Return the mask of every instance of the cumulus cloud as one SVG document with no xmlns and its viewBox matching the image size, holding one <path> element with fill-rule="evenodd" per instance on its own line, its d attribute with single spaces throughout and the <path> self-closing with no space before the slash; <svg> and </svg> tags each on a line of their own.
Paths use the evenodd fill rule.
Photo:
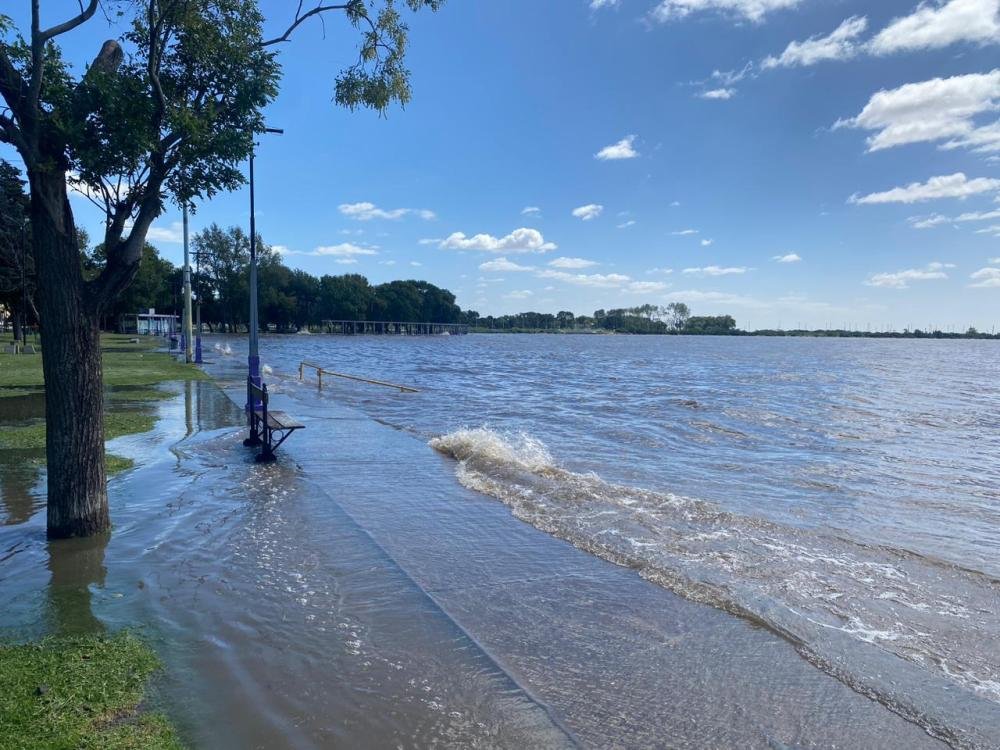
<svg viewBox="0 0 1000 750">
<path fill-rule="evenodd" d="M 994 267 L 984 267 L 972 273 L 970 276 L 974 283 L 970 284 L 971 287 L 984 288 L 1000 288 L 1000 268 Z M 994 259 L 994 263 L 998 259 Z"/>
<path fill-rule="evenodd" d="M 545 241 L 543 235 L 536 229 L 522 227 L 501 238 L 483 232 L 470 237 L 461 232 L 455 232 L 438 245 L 443 249 L 468 250 L 476 251 L 502 253 L 541 253 L 558 248 L 555 243 Z"/>
<path fill-rule="evenodd" d="M 155 225 L 150 227 L 147 233 L 147 239 L 151 242 L 161 242 L 166 243 L 179 244 L 183 242 L 183 226 L 181 222 L 174 222 L 168 227 L 157 226 Z"/>
<path fill-rule="evenodd" d="M 329 246 L 319 246 L 310 254 L 320 256 L 348 257 L 377 255 L 377 250 L 373 247 L 361 246 L 351 243 L 340 243 L 340 244 Z"/>
<path fill-rule="evenodd" d="M 702 247 L 706 247 L 710 246 L 714 243 L 714 239 L 703 239 L 699 242 Z"/>
<path fill-rule="evenodd" d="M 743 274 L 751 269 L 744 267 L 722 267 L 715 265 L 710 266 L 685 268 L 682 273 L 691 275 L 712 276 L 719 276 Z"/>
<path fill-rule="evenodd" d="M 958 42 L 969 42 L 982 44 L 997 43 L 1000 39 L 1000 0 L 951 0 L 947 2 L 921 2 L 910 15 L 895 19 L 872 39 L 869 45 L 872 52 L 881 55 L 904 51 L 942 48 Z"/>
<path fill-rule="evenodd" d="M 793 263 L 800 262 L 802 259 L 798 254 L 794 253 L 787 253 L 789 254 L 777 255 L 773 256 L 772 259 L 780 263 Z"/>
<path fill-rule="evenodd" d="M 974 212 L 966 212 L 953 217 L 950 217 L 939 214 L 934 214 L 926 216 L 914 216 L 907 219 L 913 228 L 918 229 L 929 229 L 944 224 L 974 222 L 985 221 L 995 219 L 1000 219 L 1000 208 L 995 210 Z"/>
<path fill-rule="evenodd" d="M 634 281 L 628 283 L 625 288 L 627 292 L 638 294 L 650 294 L 665 291 L 670 285 L 663 282 L 649 281 Z"/>
<path fill-rule="evenodd" d="M 629 276 L 621 274 L 575 274 L 564 271 L 544 269 L 537 272 L 537 277 L 557 280 L 580 286 L 614 288 L 631 281 Z"/>
<path fill-rule="evenodd" d="M 619 0 L 589 0 L 589 8 L 596 11 L 605 8 L 610 8 L 615 7 L 619 4 Z"/>
<path fill-rule="evenodd" d="M 489 272 L 521 272 L 534 270 L 533 266 L 528 266 L 520 265 L 507 259 L 506 257 L 503 257 L 482 263 L 478 267 L 480 271 Z"/>
<path fill-rule="evenodd" d="M 515 290 L 503 295 L 505 299 L 517 300 L 521 300 L 526 299 L 532 296 L 533 292 L 530 290 Z"/>
<path fill-rule="evenodd" d="M 945 269 L 954 268 L 954 264 L 950 264 L 938 262 L 932 262 L 923 268 L 909 269 L 891 273 L 877 273 L 870 276 L 864 283 L 869 286 L 898 289 L 909 289 L 909 282 L 948 279 Z"/>
<path fill-rule="evenodd" d="M 869 23 L 865 17 L 855 16 L 844 20 L 837 29 L 825 36 L 814 36 L 802 41 L 791 41 L 779 57 L 769 56 L 762 61 L 761 66 L 764 70 L 780 67 L 810 66 L 824 61 L 849 59 L 858 52 L 857 38 L 865 32 Z"/>
<path fill-rule="evenodd" d="M 709 100 L 729 100 L 735 95 L 736 89 L 732 88 L 723 87 L 701 91 L 698 95 L 698 97 Z"/>
<path fill-rule="evenodd" d="M 862 196 L 855 194 L 849 198 L 849 203 L 862 204 L 902 203 L 907 204 L 945 198 L 956 198 L 963 199 L 971 195 L 1000 190 L 1000 179 L 990 178 L 980 178 L 968 179 L 964 173 L 957 173 L 952 175 L 932 177 L 925 183 L 914 183 L 882 192 L 877 192 Z"/>
<path fill-rule="evenodd" d="M 598 151 L 593 157 L 599 160 L 624 160 L 637 158 L 640 154 L 634 147 L 634 143 L 636 139 L 636 135 L 628 135 L 618 142 L 607 146 Z"/>
<path fill-rule="evenodd" d="M 560 257 L 554 259 L 547 264 L 551 267 L 565 269 L 581 269 L 598 265 L 596 261 L 573 257 Z"/>
<path fill-rule="evenodd" d="M 661 0 L 650 13 L 650 17 L 655 21 L 663 23 L 686 17 L 693 13 L 711 11 L 720 12 L 728 16 L 755 22 L 761 22 L 769 12 L 794 8 L 800 4 L 801 0 Z"/>
<path fill-rule="evenodd" d="M 604 206 L 599 204 L 588 204 L 574 209 L 573 208 L 572 215 L 585 221 L 591 220 L 601 215 L 604 209 Z"/>
<path fill-rule="evenodd" d="M 983 153 L 1000 151 L 1000 125 L 977 126 L 974 118 L 980 114 L 994 112 L 1000 107 L 1000 68 L 987 73 L 962 75 L 905 84 L 897 88 L 876 92 L 856 117 L 840 120 L 833 125 L 835 129 L 848 127 L 874 131 L 867 141 L 870 152 L 918 142 L 945 142 L 940 146 L 945 149 L 966 148 Z"/>
<path fill-rule="evenodd" d="M 342 204 L 337 207 L 341 214 L 355 220 L 362 221 L 369 221 L 375 219 L 397 220 L 409 215 L 415 215 L 425 220 L 431 220 L 436 218 L 436 214 L 432 211 L 424 209 L 400 208 L 385 210 L 370 202 L 358 202 L 356 203 Z"/>
</svg>

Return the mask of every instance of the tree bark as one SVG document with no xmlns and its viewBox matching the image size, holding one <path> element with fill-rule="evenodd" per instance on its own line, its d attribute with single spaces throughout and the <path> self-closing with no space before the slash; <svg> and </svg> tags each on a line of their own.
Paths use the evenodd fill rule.
<svg viewBox="0 0 1000 750">
<path fill-rule="evenodd" d="M 30 174 L 32 225 L 37 274 L 37 300 L 43 328 L 42 357 L 45 383 L 47 482 L 48 501 L 47 525 L 49 538 L 88 536 L 110 528 L 104 456 L 103 386 L 98 304 L 88 296 L 79 268 L 79 254 L 74 221 L 68 201 L 64 174 L 59 169 L 37 169 Z"/>
</svg>

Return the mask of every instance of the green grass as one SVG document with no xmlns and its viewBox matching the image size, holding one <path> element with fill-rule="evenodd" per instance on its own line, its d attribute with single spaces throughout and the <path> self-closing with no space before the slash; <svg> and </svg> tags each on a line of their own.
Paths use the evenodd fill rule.
<svg viewBox="0 0 1000 750">
<path fill-rule="evenodd" d="M 101 339 L 103 355 L 104 380 L 105 386 L 142 386 L 167 381 L 206 379 L 205 375 L 200 369 L 179 361 L 169 353 L 152 351 L 162 343 L 157 337 L 139 337 L 139 344 L 128 343 L 131 337 L 117 334 L 104 334 Z M 0 395 L 22 395 L 26 390 L 41 390 L 44 385 L 40 354 L 30 355 L 10 355 L 0 354 Z M 19 393 L 9 393 L 15 389 L 21 389 Z"/>
<path fill-rule="evenodd" d="M 128 632 L 111 636 L 89 636 L 45 639 L 36 643 L 0 646 L 0 748 L 42 750 L 177 750 L 183 746 L 167 720 L 161 715 L 144 711 L 142 705 L 148 680 L 160 666 L 153 650 Z"/>
<path fill-rule="evenodd" d="M 0 450 L 33 450 L 45 448 L 45 424 L 41 420 L 22 426 L 5 426 L 0 434 Z M 153 415 L 134 411 L 114 411 L 105 414 L 105 439 L 110 440 L 124 435 L 145 432 L 153 429 L 156 419 Z"/>
</svg>

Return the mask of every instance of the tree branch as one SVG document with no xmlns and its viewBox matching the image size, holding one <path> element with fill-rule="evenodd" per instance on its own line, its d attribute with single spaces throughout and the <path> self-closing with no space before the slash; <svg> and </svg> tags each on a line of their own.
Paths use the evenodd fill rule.
<svg viewBox="0 0 1000 750">
<path fill-rule="evenodd" d="M 4 48 L 0 45 L 0 94 L 15 117 L 19 120 L 22 114 L 26 87 L 25 81 L 13 64 Z"/>
<path fill-rule="evenodd" d="M 81 12 L 75 17 L 44 31 L 38 31 L 40 38 L 43 43 L 51 39 L 74 29 L 92 18 L 98 9 L 99 0 L 91 0 L 86 8 L 80 3 Z"/>
<path fill-rule="evenodd" d="M 289 41 L 290 38 L 295 29 L 311 17 L 318 16 L 328 11 L 335 10 L 346 10 L 358 4 L 357 2 L 350 2 L 338 5 L 320 5 L 302 15 L 301 10 L 302 3 L 300 2 L 293 22 L 281 36 L 262 42 L 260 47 L 265 47 Z"/>
</svg>

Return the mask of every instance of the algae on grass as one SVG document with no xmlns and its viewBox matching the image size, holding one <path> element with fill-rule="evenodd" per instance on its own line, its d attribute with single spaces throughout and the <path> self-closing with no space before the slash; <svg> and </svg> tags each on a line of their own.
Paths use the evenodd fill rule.
<svg viewBox="0 0 1000 750">
<path fill-rule="evenodd" d="M 148 680 L 161 665 L 152 650 L 134 635 L 124 632 L 112 636 L 96 635 L 54 638 L 26 644 L 0 646 L 0 748 L 115 750 L 179 750 L 183 746 L 168 721 L 160 714 L 146 712 L 142 706 Z"/>
</svg>

